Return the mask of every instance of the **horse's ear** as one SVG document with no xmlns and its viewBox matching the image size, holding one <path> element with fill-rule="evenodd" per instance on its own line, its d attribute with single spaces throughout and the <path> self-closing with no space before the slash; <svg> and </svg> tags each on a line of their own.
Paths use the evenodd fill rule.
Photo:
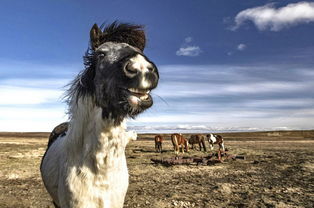
<svg viewBox="0 0 314 208">
<path fill-rule="evenodd" d="M 94 24 L 90 31 L 90 40 L 92 49 L 95 50 L 100 45 L 101 41 L 102 34 L 103 34 L 101 30 L 98 26 L 97 24 Z"/>
</svg>

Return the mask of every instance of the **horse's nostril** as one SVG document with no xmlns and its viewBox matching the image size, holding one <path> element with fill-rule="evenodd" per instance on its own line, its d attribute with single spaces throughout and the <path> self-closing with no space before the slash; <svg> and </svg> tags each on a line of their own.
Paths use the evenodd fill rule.
<svg viewBox="0 0 314 208">
<path fill-rule="evenodd" d="M 133 75 L 137 74 L 138 72 L 138 70 L 136 68 L 132 67 L 132 66 L 129 62 L 127 65 L 126 63 L 125 70 L 126 74 Z"/>
<path fill-rule="evenodd" d="M 153 72 L 154 71 L 154 67 L 147 67 L 148 71 Z"/>
</svg>

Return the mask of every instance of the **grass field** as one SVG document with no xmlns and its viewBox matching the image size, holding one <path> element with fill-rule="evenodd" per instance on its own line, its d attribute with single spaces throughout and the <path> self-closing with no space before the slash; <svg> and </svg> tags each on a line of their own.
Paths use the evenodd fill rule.
<svg viewBox="0 0 314 208">
<path fill-rule="evenodd" d="M 201 207 L 314 207 L 314 131 L 295 131 L 293 132 L 269 132 L 224 134 L 226 146 L 231 154 L 245 155 L 246 159 L 220 163 L 210 166 L 199 166 L 195 165 L 167 167 L 153 164 L 150 159 L 155 158 L 166 158 L 175 156 L 168 136 L 163 146 L 164 152 L 161 154 L 155 153 L 154 148 L 153 135 L 140 135 L 137 141 L 132 141 L 128 146 L 126 152 L 130 177 L 130 183 L 124 207 L 140 207 L 165 208 L 176 207 L 180 208 Z M 0 208 L 39 207 L 53 207 L 41 181 L 39 169 L 40 161 L 46 147 L 47 139 L 47 133 L 0 133 Z M 205 156 L 209 154 L 193 150 L 186 155 L 193 156 Z"/>
</svg>

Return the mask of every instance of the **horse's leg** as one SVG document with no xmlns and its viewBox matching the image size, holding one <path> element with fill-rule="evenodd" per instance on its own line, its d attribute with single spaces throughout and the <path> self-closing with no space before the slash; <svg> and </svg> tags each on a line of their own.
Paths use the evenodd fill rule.
<svg viewBox="0 0 314 208">
<path fill-rule="evenodd" d="M 202 140 L 202 143 L 204 151 L 205 153 L 207 151 L 206 148 L 205 140 Z"/>
<path fill-rule="evenodd" d="M 220 146 L 224 152 L 225 150 L 224 144 L 223 141 L 220 145 Z"/>
<path fill-rule="evenodd" d="M 61 208 L 56 204 L 53 200 L 53 204 L 55 208 Z"/>
<path fill-rule="evenodd" d="M 177 156 L 180 152 L 180 145 L 178 143 L 176 146 L 176 154 Z"/>
<path fill-rule="evenodd" d="M 210 147 L 212 151 L 214 148 L 214 147 L 213 143 L 210 143 Z"/>
<path fill-rule="evenodd" d="M 218 160 L 222 162 L 221 157 L 221 151 L 219 147 L 218 154 Z"/>
</svg>

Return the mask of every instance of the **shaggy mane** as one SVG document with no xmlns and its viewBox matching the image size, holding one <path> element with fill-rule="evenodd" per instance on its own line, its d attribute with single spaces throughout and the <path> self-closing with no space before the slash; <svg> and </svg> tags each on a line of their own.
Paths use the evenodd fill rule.
<svg viewBox="0 0 314 208">
<path fill-rule="evenodd" d="M 119 23 L 116 21 L 111 24 L 107 26 L 103 29 L 103 34 L 101 37 L 100 41 L 100 45 L 106 42 L 126 43 L 143 51 L 145 47 L 146 41 L 146 39 L 144 31 L 144 26 L 140 25 L 136 25 L 125 23 Z"/>
</svg>

